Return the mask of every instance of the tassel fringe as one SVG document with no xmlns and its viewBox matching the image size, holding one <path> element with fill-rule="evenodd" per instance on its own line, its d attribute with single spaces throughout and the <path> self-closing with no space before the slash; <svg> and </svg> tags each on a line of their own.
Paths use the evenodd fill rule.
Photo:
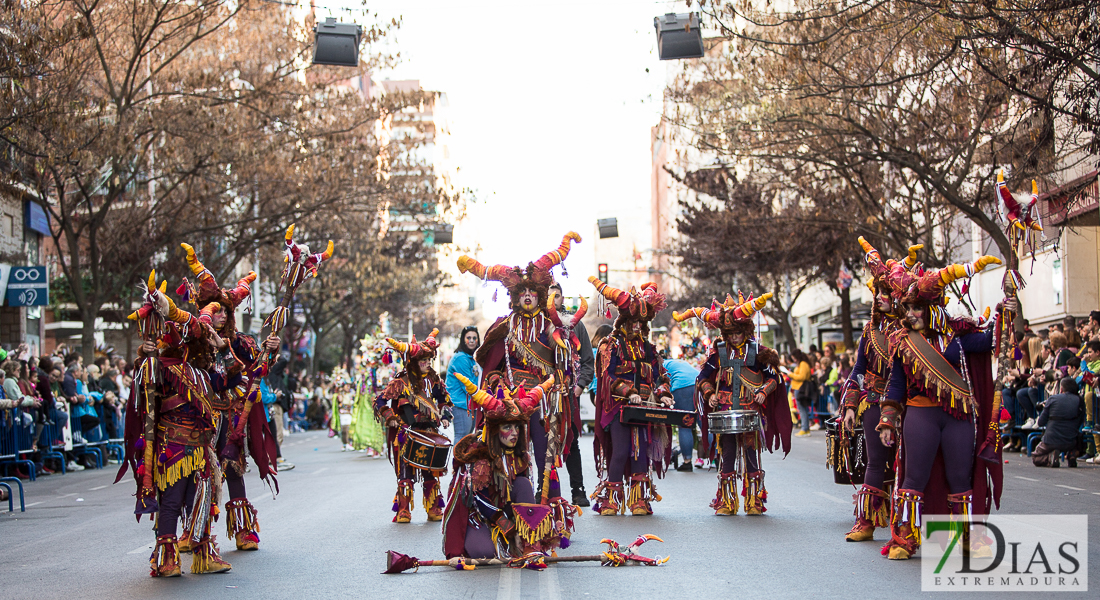
<svg viewBox="0 0 1100 600">
<path fill-rule="evenodd" d="M 166 468 L 162 464 L 158 464 L 154 471 L 154 480 L 158 489 L 162 492 L 181 479 L 189 476 L 196 471 L 204 470 L 206 465 L 204 447 L 193 447 L 189 454 Z"/>
<path fill-rule="evenodd" d="M 859 519 L 867 522 L 877 528 L 890 526 L 890 505 L 889 498 L 885 491 L 865 484 L 855 496 L 855 516 Z"/>
<path fill-rule="evenodd" d="M 260 528 L 258 523 L 256 510 L 247 499 L 241 498 L 228 501 L 225 505 L 227 519 L 226 523 L 227 527 L 227 535 L 232 538 L 241 533 L 260 533 Z"/>
<path fill-rule="evenodd" d="M 727 509 L 730 514 L 737 514 L 739 510 L 739 499 L 737 491 L 737 478 L 735 473 L 720 475 L 716 498 L 711 502 L 710 507 L 716 510 L 723 508 Z"/>
<path fill-rule="evenodd" d="M 150 575 L 154 577 L 159 576 L 166 568 L 170 568 L 174 565 L 178 568 L 180 561 L 177 536 L 174 534 L 166 534 L 158 537 L 154 548 L 149 560 L 151 569 Z"/>
</svg>

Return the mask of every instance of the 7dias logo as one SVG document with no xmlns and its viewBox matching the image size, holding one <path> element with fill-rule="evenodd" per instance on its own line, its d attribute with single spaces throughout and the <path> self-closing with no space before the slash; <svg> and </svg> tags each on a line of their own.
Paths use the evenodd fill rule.
<svg viewBox="0 0 1100 600">
<path fill-rule="evenodd" d="M 976 517 L 969 521 L 948 515 L 925 515 L 924 534 L 921 550 L 922 591 L 972 592 L 977 591 L 1002 592 L 1020 591 L 1067 592 L 1082 592 L 1088 590 L 1088 564 L 1087 515 L 995 515 Z"/>
</svg>

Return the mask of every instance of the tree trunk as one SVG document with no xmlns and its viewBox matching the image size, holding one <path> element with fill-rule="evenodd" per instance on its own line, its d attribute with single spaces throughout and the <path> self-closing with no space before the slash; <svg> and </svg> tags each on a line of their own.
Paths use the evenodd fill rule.
<svg viewBox="0 0 1100 600">
<path fill-rule="evenodd" d="M 854 348 L 852 324 L 851 311 L 851 307 L 850 288 L 842 288 L 838 290 L 841 302 L 841 320 L 844 344 L 846 349 Z"/>
<path fill-rule="evenodd" d="M 94 362 L 95 342 L 95 325 L 96 317 L 98 313 L 98 310 L 86 310 L 82 311 L 81 353 L 84 359 L 84 364 L 89 365 Z"/>
</svg>

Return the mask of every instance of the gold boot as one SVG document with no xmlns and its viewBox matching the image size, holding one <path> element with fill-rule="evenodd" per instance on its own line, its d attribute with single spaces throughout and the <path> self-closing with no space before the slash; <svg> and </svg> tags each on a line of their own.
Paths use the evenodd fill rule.
<svg viewBox="0 0 1100 600">
<path fill-rule="evenodd" d="M 196 574 L 207 574 L 227 572 L 232 568 L 230 564 L 221 558 L 216 543 L 216 536 L 212 535 L 199 541 L 194 547 L 191 568 L 191 573 Z"/>
<path fill-rule="evenodd" d="M 735 473 L 730 473 L 726 474 L 721 474 L 719 478 L 719 485 L 716 497 L 710 504 L 711 508 L 715 509 L 715 515 L 724 516 L 737 515 L 739 508 L 739 500 L 737 492 L 737 478 Z"/>
<path fill-rule="evenodd" d="M 440 488 L 438 479 L 425 480 L 423 493 L 424 507 L 426 511 L 428 521 L 433 522 L 442 520 L 444 509 L 444 503 L 440 492 Z"/>
<path fill-rule="evenodd" d="M 151 577 L 177 577 L 181 576 L 177 535 L 173 534 L 158 536 L 153 552 L 150 557 Z"/>
</svg>

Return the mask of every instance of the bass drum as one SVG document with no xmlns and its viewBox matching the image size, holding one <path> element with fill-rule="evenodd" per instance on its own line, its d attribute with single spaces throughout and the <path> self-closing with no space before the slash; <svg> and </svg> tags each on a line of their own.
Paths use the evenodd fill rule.
<svg viewBox="0 0 1100 600">
<path fill-rule="evenodd" d="M 402 448 L 402 458 L 410 465 L 422 469 L 440 472 L 446 471 L 451 447 L 451 441 L 444 436 L 434 432 L 408 429 L 403 432 L 407 439 Z"/>
</svg>

